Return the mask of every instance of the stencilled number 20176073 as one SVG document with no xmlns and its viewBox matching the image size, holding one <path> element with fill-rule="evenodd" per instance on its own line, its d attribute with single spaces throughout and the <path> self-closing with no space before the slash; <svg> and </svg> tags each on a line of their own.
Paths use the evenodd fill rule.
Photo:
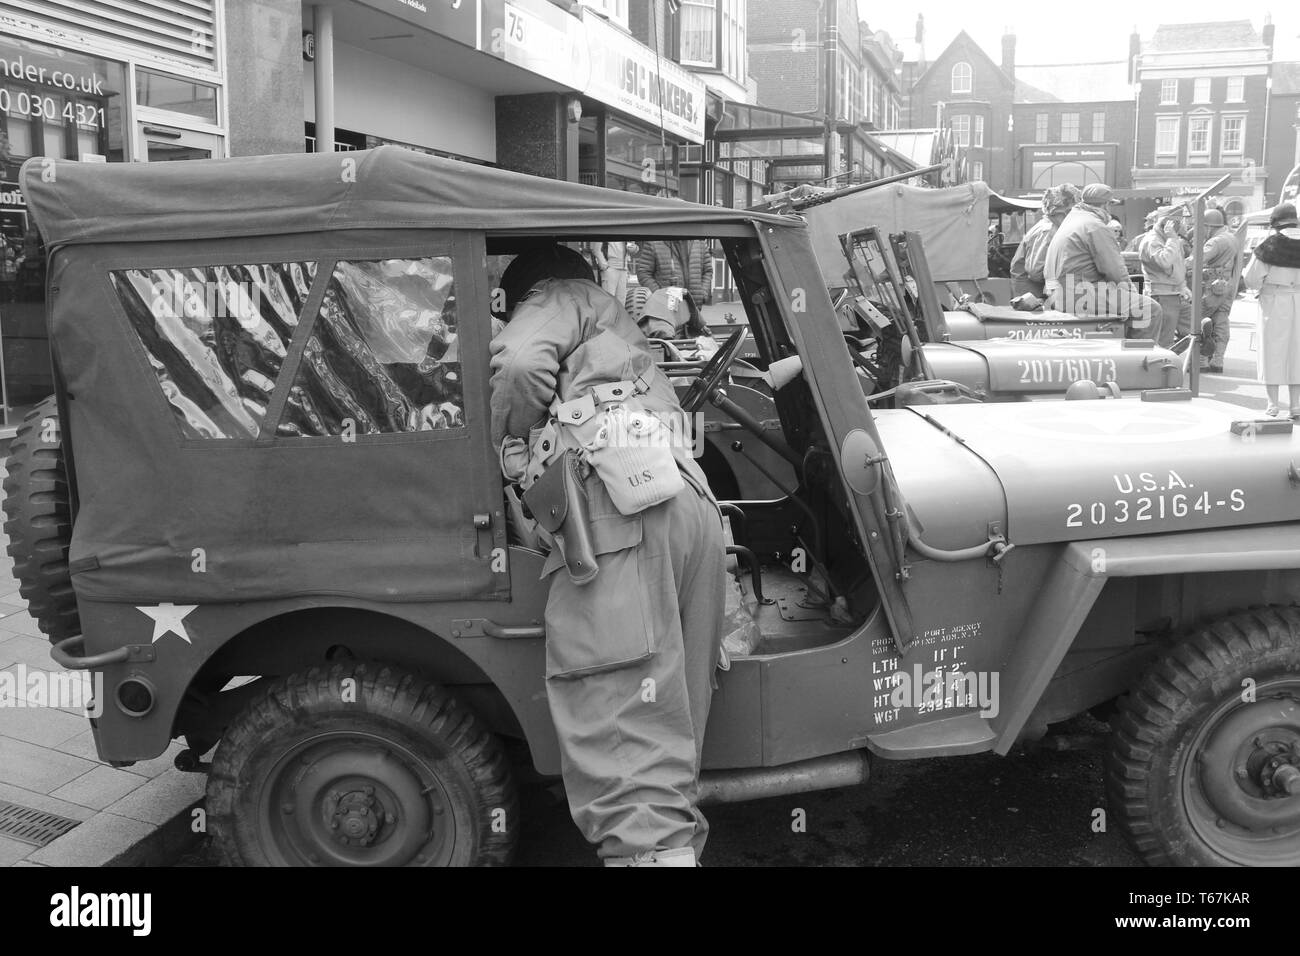
<svg viewBox="0 0 1300 956">
<path fill-rule="evenodd" d="M 1207 491 L 1198 494 L 1170 493 L 1139 496 L 1131 500 L 1127 499 L 1067 504 L 1065 526 L 1069 528 L 1184 518 L 1199 514 L 1208 516 L 1222 509 L 1238 513 L 1246 508 L 1244 489 L 1232 489 L 1224 498 L 1218 498 Z"/>
</svg>

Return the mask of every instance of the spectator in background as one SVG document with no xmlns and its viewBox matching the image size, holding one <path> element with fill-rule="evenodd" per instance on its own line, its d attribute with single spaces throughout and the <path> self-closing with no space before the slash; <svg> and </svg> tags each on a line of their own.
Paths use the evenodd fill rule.
<svg viewBox="0 0 1300 956">
<path fill-rule="evenodd" d="M 593 248 L 596 264 L 600 271 L 602 288 L 616 299 L 620 304 L 626 300 L 628 280 L 627 242 L 604 242 L 595 244 Z"/>
<path fill-rule="evenodd" d="M 1124 246 L 1123 227 L 1118 219 L 1112 218 L 1108 225 L 1115 239 L 1117 247 L 1123 250 Z"/>
<path fill-rule="evenodd" d="M 1171 348 L 1175 342 L 1176 322 L 1183 300 L 1191 298 L 1185 282 L 1186 268 L 1183 242 L 1177 231 L 1177 221 L 1172 214 L 1157 219 L 1140 243 L 1139 254 L 1144 281 L 1144 292 L 1160 304 L 1162 311 L 1161 322 L 1150 329 L 1149 335 L 1161 348 Z"/>
<path fill-rule="evenodd" d="M 1275 232 L 1257 246 L 1243 277 L 1248 286 L 1259 290 L 1259 300 L 1261 333 L 1258 363 L 1259 374 L 1268 395 L 1267 415 L 1278 416 L 1282 410 L 1279 406 L 1279 390 L 1283 384 L 1289 387 L 1289 416 L 1300 420 L 1300 225 L 1294 203 L 1282 203 L 1272 211 L 1269 225 Z"/>
<path fill-rule="evenodd" d="M 710 303 L 713 278 L 713 266 L 710 242 L 703 240 L 680 240 L 674 241 L 648 240 L 641 243 L 636 263 L 636 273 L 639 284 L 650 292 L 667 287 L 682 287 L 688 290 L 699 307 Z"/>
<path fill-rule="evenodd" d="M 1139 252 L 1139 248 L 1142 242 L 1150 231 L 1155 227 L 1160 217 L 1160 213 L 1157 208 L 1147 214 L 1144 221 L 1144 231 L 1134 236 L 1126 245 L 1124 251 L 1127 252 Z"/>
</svg>

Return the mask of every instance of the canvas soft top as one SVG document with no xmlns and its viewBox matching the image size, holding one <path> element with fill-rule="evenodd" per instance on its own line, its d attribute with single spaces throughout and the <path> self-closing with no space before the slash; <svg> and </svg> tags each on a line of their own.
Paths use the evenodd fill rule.
<svg viewBox="0 0 1300 956">
<path fill-rule="evenodd" d="M 320 154 L 292 154 L 166 163 L 101 164 L 34 158 L 24 163 L 20 176 L 28 206 L 48 246 L 273 235 L 359 228 L 447 228 L 546 232 L 587 231 L 655 224 L 737 224 L 756 221 L 792 226 L 798 220 L 554 180 L 445 159 L 393 146 L 382 146 L 371 150 Z"/>
</svg>

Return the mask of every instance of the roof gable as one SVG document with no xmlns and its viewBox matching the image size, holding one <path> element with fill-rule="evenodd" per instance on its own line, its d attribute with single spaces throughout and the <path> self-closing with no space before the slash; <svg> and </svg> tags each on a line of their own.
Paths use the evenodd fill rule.
<svg viewBox="0 0 1300 956">
<path fill-rule="evenodd" d="M 954 63 L 963 61 L 972 62 L 972 67 L 976 72 L 976 84 L 982 70 L 987 70 L 998 79 L 1001 86 L 1013 87 L 1012 80 L 969 34 L 963 29 L 914 81 L 912 85 L 915 88 L 930 80 L 933 72 L 941 66 L 948 72 Z"/>
</svg>

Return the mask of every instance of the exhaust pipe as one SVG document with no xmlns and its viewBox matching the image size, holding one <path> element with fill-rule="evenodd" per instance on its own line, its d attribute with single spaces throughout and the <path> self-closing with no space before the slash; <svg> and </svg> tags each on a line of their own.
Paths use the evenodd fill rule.
<svg viewBox="0 0 1300 956">
<path fill-rule="evenodd" d="M 701 775 L 699 803 L 703 805 L 740 802 L 777 796 L 862 785 L 868 782 L 870 774 L 870 754 L 865 750 L 855 750 L 773 767 L 732 770 L 703 771 Z"/>
</svg>

